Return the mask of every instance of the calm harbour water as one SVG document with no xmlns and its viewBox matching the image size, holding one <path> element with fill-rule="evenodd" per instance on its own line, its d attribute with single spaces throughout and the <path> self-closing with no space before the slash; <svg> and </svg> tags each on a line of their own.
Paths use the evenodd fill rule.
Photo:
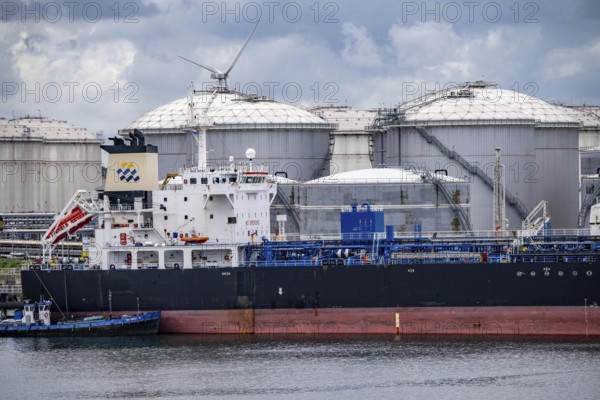
<svg viewBox="0 0 600 400">
<path fill-rule="evenodd" d="M 545 399 L 600 399 L 600 339 L 546 338 L 482 338 L 363 336 L 284 337 L 162 335 L 154 337 L 121 338 L 0 338 L 0 399 L 151 399 L 232 398 L 255 399 L 397 399 L 403 398 L 440 399 Z"/>
</svg>

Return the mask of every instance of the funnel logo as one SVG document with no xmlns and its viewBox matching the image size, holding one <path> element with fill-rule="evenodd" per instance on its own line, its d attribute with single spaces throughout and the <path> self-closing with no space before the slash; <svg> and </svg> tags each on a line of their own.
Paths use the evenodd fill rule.
<svg viewBox="0 0 600 400">
<path fill-rule="evenodd" d="M 117 173 L 120 181 L 125 183 L 134 182 L 138 182 L 140 179 L 135 163 L 125 161 L 127 162 L 122 162 L 117 170 Z"/>
</svg>

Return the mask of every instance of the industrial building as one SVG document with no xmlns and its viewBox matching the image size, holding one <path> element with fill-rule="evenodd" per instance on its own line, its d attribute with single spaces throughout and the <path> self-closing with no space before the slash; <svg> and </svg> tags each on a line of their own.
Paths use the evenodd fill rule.
<svg viewBox="0 0 600 400">
<path fill-rule="evenodd" d="M 501 160 L 505 167 L 506 216 L 511 229 L 519 228 L 522 221 L 540 201 L 547 199 L 553 228 L 573 228 L 577 225 L 579 209 L 579 123 L 558 107 L 535 98 L 500 88 L 494 84 L 476 81 L 437 91 L 401 104 L 395 109 L 380 112 L 373 127 L 375 165 L 400 166 L 443 172 L 472 182 L 470 194 L 471 216 L 474 230 L 494 230 L 492 191 L 496 148 L 501 148 Z"/>
<path fill-rule="evenodd" d="M 307 111 L 260 97 L 247 95 L 231 91 L 223 86 L 212 91 L 195 91 L 190 96 L 170 102 L 143 115 L 120 132 L 125 137 L 135 129 L 141 130 L 146 138 L 146 143 L 157 146 L 159 150 L 159 177 L 177 171 L 184 165 L 194 165 L 197 161 L 197 146 L 191 132 L 192 127 L 207 126 L 207 158 L 209 166 L 227 165 L 230 156 L 243 160 L 246 149 L 250 147 L 256 149 L 258 158 L 274 173 L 280 173 L 297 180 L 308 180 L 328 174 L 333 148 L 333 131 L 338 127 Z"/>
</svg>

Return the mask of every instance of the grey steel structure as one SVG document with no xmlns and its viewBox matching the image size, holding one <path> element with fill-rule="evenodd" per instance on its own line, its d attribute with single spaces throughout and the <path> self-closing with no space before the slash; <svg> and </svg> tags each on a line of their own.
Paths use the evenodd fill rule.
<svg viewBox="0 0 600 400">
<path fill-rule="evenodd" d="M 197 146 L 191 132 L 199 126 L 209 126 L 207 133 L 207 158 L 209 165 L 227 165 L 231 156 L 237 159 L 245 159 L 245 151 L 249 148 L 254 148 L 261 163 L 268 165 L 271 173 L 284 172 L 290 179 L 307 180 L 328 174 L 333 145 L 333 131 L 338 127 L 310 113 L 293 106 L 230 91 L 224 88 L 218 88 L 213 92 L 197 91 L 191 96 L 170 102 L 147 113 L 119 132 L 126 137 L 136 129 L 142 130 L 146 138 L 146 143 L 158 146 L 159 156 L 159 176 L 163 177 L 168 173 L 175 173 L 184 165 L 194 165 L 197 161 Z"/>
<path fill-rule="evenodd" d="M 596 203 L 600 195 L 600 106 L 581 105 L 575 106 L 561 104 L 557 104 L 565 113 L 580 123 L 579 137 L 579 141 L 581 168 L 581 183 L 580 187 L 581 199 L 581 203 L 579 217 L 579 227 L 587 227 L 589 224 L 589 217 L 591 206 Z"/>
<path fill-rule="evenodd" d="M 579 184 L 578 123 L 559 108 L 535 98 L 508 90 L 503 90 L 493 84 L 477 81 L 438 91 L 399 105 L 396 109 L 380 112 L 373 127 L 374 141 L 374 164 L 411 166 L 427 170 L 442 170 L 451 176 L 463 178 L 472 182 L 470 197 L 473 230 L 493 230 L 492 205 L 493 172 L 495 148 L 502 148 L 502 162 L 505 166 L 506 215 L 512 229 L 519 228 L 523 219 L 541 200 L 548 200 L 553 228 L 576 228 L 578 220 L 579 202 L 578 196 Z"/>
<path fill-rule="evenodd" d="M 61 211 L 65 204 L 78 189 L 93 190 L 102 185 L 100 148 L 101 140 L 95 135 L 83 128 L 79 128 L 67 122 L 38 117 L 25 117 L 8 120 L 0 117 L 0 176 L 1 180 L 0 201 L 0 213 L 47 212 L 55 213 Z"/>
<path fill-rule="evenodd" d="M 352 171 L 332 175 L 303 183 L 286 180 L 279 180 L 278 187 L 279 194 L 271 208 L 272 227 L 277 226 L 277 215 L 287 215 L 286 235 L 300 232 L 304 235 L 336 235 L 340 233 L 340 211 L 342 207 L 347 207 L 352 203 L 367 203 L 385 209 L 385 224 L 394 226 L 396 232 L 411 234 L 417 223 L 423 231 L 433 232 L 470 231 L 470 184 L 461 180 L 422 171 L 411 171 L 400 168 L 377 168 Z"/>
</svg>

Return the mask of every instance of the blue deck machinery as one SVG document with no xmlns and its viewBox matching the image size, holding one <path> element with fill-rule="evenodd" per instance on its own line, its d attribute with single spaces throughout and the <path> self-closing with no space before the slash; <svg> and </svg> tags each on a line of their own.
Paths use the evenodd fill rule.
<svg viewBox="0 0 600 400">
<path fill-rule="evenodd" d="M 413 237 L 396 238 L 393 225 L 384 226 L 384 210 L 364 202 L 360 206 L 356 203 L 342 209 L 340 215 L 340 236 L 336 238 L 326 238 L 302 240 L 272 241 L 265 237 L 261 243 L 247 245 L 244 266 L 249 267 L 353 265 L 375 265 L 441 263 L 445 264 L 462 263 L 554 262 L 591 262 L 600 259 L 600 239 L 577 234 L 565 235 L 553 235 L 548 225 L 541 235 L 527 238 L 526 244 L 518 240 L 518 231 L 501 236 L 457 235 L 437 238 L 435 234 L 423 236 L 417 225 L 414 230 Z"/>
</svg>

